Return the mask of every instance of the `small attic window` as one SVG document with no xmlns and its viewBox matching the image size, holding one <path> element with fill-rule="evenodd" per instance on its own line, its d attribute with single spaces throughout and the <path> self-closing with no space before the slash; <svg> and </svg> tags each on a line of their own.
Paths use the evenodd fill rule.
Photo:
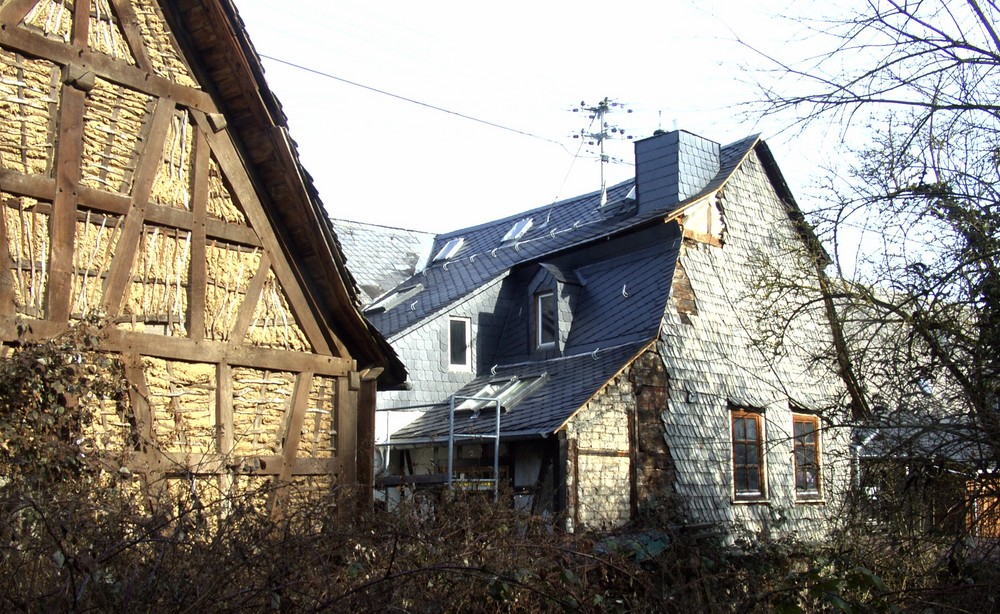
<svg viewBox="0 0 1000 614">
<path fill-rule="evenodd" d="M 533 225 L 533 219 L 529 217 L 517 221 L 510 230 L 506 233 L 502 239 L 502 243 L 506 243 L 520 239 Z"/>
<path fill-rule="evenodd" d="M 549 291 L 540 293 L 535 296 L 535 345 L 537 349 L 548 349 L 555 345 L 558 333 L 556 311 L 556 301 L 554 292 Z"/>
<path fill-rule="evenodd" d="M 464 244 L 464 237 L 457 237 L 449 240 L 433 258 L 433 262 L 437 262 L 451 259 L 453 257 L 457 254 Z"/>
</svg>

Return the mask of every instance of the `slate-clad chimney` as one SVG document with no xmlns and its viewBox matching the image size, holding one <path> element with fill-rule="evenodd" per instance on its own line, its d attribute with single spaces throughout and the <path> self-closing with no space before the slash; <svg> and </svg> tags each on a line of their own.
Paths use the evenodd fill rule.
<svg viewBox="0 0 1000 614">
<path fill-rule="evenodd" d="M 638 212 L 643 213 L 655 210 L 666 209 L 699 193 L 720 172 L 720 144 L 682 130 L 658 134 L 635 142 L 636 180 Z"/>
</svg>

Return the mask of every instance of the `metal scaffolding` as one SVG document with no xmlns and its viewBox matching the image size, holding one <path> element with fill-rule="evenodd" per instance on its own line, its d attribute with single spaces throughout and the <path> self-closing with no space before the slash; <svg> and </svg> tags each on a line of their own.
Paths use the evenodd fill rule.
<svg viewBox="0 0 1000 614">
<path fill-rule="evenodd" d="M 450 401 L 449 414 L 449 435 L 447 481 L 449 487 L 454 487 L 454 458 L 456 446 L 456 441 L 469 440 L 483 441 L 492 440 L 493 444 L 493 466 L 492 477 L 488 479 L 478 478 L 462 479 L 461 483 L 465 486 L 478 491 L 482 486 L 491 482 L 495 500 L 499 491 L 499 464 L 501 403 L 499 397 L 466 397 L 452 396 Z M 455 423 L 456 401 L 459 405 L 471 401 L 479 405 L 474 411 L 477 416 L 485 406 L 493 406 L 495 417 L 494 423 L 495 429 L 490 433 L 466 433 L 456 432 Z"/>
<path fill-rule="evenodd" d="M 449 419 L 447 467 L 444 483 L 450 488 L 462 488 L 470 490 L 492 490 L 496 499 L 499 492 L 500 473 L 499 467 L 501 400 L 499 396 L 452 396 L 449 401 Z M 491 477 L 485 478 L 474 476 L 456 475 L 455 459 L 458 446 L 464 441 L 493 442 L 493 460 Z M 456 411 L 471 411 L 474 417 L 480 416 L 484 410 L 491 407 L 494 414 L 493 429 L 488 432 L 470 433 L 456 427 Z M 439 404 L 420 404 L 391 408 L 378 408 L 376 412 L 407 412 L 420 411 L 442 406 Z M 376 443 L 376 448 L 383 449 L 387 463 L 393 444 L 391 436 L 387 431 L 385 442 Z M 469 408 L 460 407 L 466 403 L 472 403 L 475 407 Z M 431 483 L 431 481 L 415 480 L 412 482 Z M 402 484 L 406 480 L 398 480 Z"/>
</svg>

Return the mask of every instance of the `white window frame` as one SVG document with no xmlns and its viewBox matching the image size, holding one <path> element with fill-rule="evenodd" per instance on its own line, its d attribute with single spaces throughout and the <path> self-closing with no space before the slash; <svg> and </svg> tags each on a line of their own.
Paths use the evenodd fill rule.
<svg viewBox="0 0 1000 614">
<path fill-rule="evenodd" d="M 534 314 L 535 324 L 534 328 L 536 349 L 549 349 L 554 348 L 559 337 L 558 314 L 558 305 L 556 301 L 556 296 L 554 291 L 549 290 L 536 293 L 534 299 Z M 549 298 L 552 300 L 553 332 L 553 339 L 550 341 L 543 341 L 543 326 L 544 322 L 542 304 L 544 298 Z"/>
<path fill-rule="evenodd" d="M 467 372 L 472 370 L 472 334 L 471 319 L 466 317 L 454 316 L 450 316 L 448 320 L 447 339 L 448 337 L 447 354 L 447 362 L 449 371 L 458 371 Z M 453 324 L 464 324 L 465 340 L 466 345 L 465 350 L 465 358 L 464 363 L 455 363 L 452 361 L 453 355 L 453 342 L 452 338 Z"/>
</svg>

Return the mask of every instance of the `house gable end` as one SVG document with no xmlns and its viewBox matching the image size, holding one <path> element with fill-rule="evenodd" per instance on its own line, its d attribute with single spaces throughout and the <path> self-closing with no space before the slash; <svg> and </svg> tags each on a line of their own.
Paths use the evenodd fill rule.
<svg viewBox="0 0 1000 614">
<path fill-rule="evenodd" d="M 319 484 L 370 482 L 372 426 L 365 412 L 374 411 L 374 381 L 385 368 L 397 383 L 404 372 L 391 350 L 356 311 L 337 244 L 301 169 L 262 78 L 251 70 L 229 71 L 232 65 L 252 63 L 234 7 L 226 0 L 211 0 L 161 4 L 148 0 L 99 0 L 69 3 L 8 1 L 0 9 L 5 26 L 0 32 L 0 94 L 16 101 L 0 115 L 0 329 L 4 341 L 48 339 L 96 313 L 108 320 L 99 347 L 124 361 L 137 420 L 144 425 L 146 441 L 132 468 L 150 482 L 185 475 L 216 475 L 245 464 L 264 480 L 274 479 L 272 506 L 279 504 L 292 480 L 314 480 Z M 68 22 L 57 16 L 65 3 Z M 248 133 L 266 140 L 248 143 Z"/>
</svg>

